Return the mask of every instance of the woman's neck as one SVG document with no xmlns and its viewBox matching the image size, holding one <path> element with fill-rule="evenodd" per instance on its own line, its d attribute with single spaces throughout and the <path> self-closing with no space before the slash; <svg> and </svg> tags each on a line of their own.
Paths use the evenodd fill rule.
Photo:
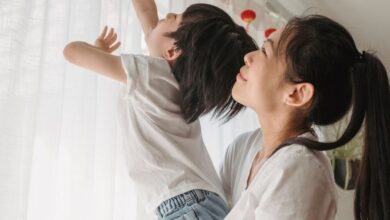
<svg viewBox="0 0 390 220">
<path fill-rule="evenodd" d="M 310 129 L 302 123 L 296 120 L 290 120 L 287 118 L 278 116 L 280 117 L 267 117 L 267 119 L 260 122 L 262 130 L 262 148 L 264 152 L 264 157 L 270 157 L 274 151 L 282 144 L 287 140 L 291 138 L 295 137 L 301 134 Z"/>
</svg>

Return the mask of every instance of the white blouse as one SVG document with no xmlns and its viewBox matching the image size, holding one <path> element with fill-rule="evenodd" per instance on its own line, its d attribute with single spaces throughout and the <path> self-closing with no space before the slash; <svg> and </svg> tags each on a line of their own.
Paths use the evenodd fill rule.
<svg viewBox="0 0 390 220">
<path fill-rule="evenodd" d="M 247 189 L 246 188 L 247 181 L 254 158 L 261 148 L 262 138 L 261 130 L 258 129 L 252 132 L 246 133 L 237 138 L 229 147 L 226 153 L 220 172 L 225 194 L 232 209 L 225 220 L 235 220 L 239 219 L 248 220 L 254 219 L 263 220 L 327 220 L 335 218 L 337 203 L 337 194 L 331 167 L 329 160 L 323 152 L 311 150 L 303 146 L 294 144 L 283 148 L 279 150 L 271 157 L 263 162 L 258 172 Z M 301 135 L 310 138 L 316 138 L 309 132 Z"/>
</svg>

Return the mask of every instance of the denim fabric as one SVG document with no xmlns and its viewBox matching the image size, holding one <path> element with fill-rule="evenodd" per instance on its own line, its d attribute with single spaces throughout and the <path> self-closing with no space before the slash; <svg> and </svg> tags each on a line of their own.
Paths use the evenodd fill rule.
<svg viewBox="0 0 390 220">
<path fill-rule="evenodd" d="M 174 197 L 163 202 L 159 206 L 155 211 L 157 215 L 159 220 L 222 220 L 227 214 L 229 210 L 225 202 L 221 197 L 214 193 L 208 191 L 202 190 L 192 190 Z"/>
</svg>

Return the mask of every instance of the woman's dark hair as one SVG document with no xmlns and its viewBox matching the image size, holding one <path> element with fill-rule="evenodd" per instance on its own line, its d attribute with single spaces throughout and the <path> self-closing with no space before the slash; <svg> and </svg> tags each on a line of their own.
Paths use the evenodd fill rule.
<svg viewBox="0 0 390 220">
<path fill-rule="evenodd" d="M 316 150 L 330 150 L 346 144 L 354 137 L 363 125 L 365 135 L 361 165 L 357 185 L 355 199 L 355 219 L 362 220 L 376 220 L 390 219 L 390 94 L 388 77 L 384 66 L 374 54 L 366 52 L 359 52 L 351 35 L 344 27 L 327 17 L 316 15 L 312 15 L 301 18 L 295 18 L 289 21 L 281 35 L 278 48 L 284 48 L 287 64 L 286 79 L 292 82 L 307 82 L 312 84 L 315 89 L 314 97 L 307 120 L 309 124 L 326 125 L 331 124 L 339 120 L 350 110 L 352 111 L 349 124 L 340 138 L 332 143 L 323 143 L 303 138 L 295 138 L 288 141 L 280 147 L 296 143 L 301 144 Z"/>
<path fill-rule="evenodd" d="M 182 15 L 182 21 L 177 31 L 168 34 L 167 36 L 173 38 L 177 47 L 182 53 L 175 62 L 173 66 L 172 71 L 179 84 L 181 107 L 184 118 L 187 122 L 193 122 L 200 116 L 213 110 L 215 110 L 213 115 L 219 117 L 223 116 L 229 119 L 235 116 L 243 107 L 243 106 L 233 100 L 231 93 L 232 88 L 236 80 L 236 76 L 240 69 L 244 64 L 243 58 L 245 54 L 258 49 L 254 41 L 247 33 L 243 27 L 237 25 L 227 13 L 217 7 L 206 4 L 194 4 L 187 8 Z"/>
</svg>

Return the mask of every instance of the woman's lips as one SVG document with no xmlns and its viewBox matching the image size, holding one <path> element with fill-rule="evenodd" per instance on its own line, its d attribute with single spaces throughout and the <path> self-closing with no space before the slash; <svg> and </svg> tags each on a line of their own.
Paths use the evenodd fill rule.
<svg viewBox="0 0 390 220">
<path fill-rule="evenodd" d="M 238 73 L 236 79 L 242 81 L 246 82 L 247 81 L 246 77 L 245 79 L 243 75 L 240 71 L 240 73 Z"/>
</svg>

